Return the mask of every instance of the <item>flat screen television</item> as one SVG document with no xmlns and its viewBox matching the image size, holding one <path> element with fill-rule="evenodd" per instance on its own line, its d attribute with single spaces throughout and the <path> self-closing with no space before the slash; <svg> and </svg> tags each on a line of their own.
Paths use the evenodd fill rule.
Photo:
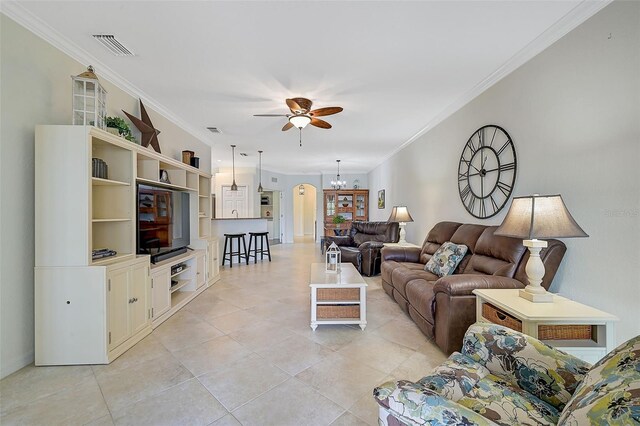
<svg viewBox="0 0 640 426">
<path fill-rule="evenodd" d="M 189 193 L 149 185 L 137 184 L 137 254 L 150 254 L 152 263 L 186 252 L 186 248 L 190 244 Z"/>
</svg>

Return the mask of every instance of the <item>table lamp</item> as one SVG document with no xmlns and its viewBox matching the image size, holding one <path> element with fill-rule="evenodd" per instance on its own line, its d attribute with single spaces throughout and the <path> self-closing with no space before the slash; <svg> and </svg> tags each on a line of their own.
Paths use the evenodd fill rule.
<svg viewBox="0 0 640 426">
<path fill-rule="evenodd" d="M 413 222 L 411 215 L 410 215 L 406 206 L 394 206 L 390 216 L 387 222 L 399 222 L 400 232 L 400 237 L 399 244 L 407 244 L 405 227 L 407 222 Z"/>
<path fill-rule="evenodd" d="M 525 288 L 519 292 L 519 296 L 532 302 L 553 302 L 553 294 L 548 292 L 541 285 L 545 272 L 545 268 L 540 256 L 540 251 L 547 246 L 547 242 L 539 239 L 579 237 L 589 237 L 576 222 L 567 209 L 560 195 L 541 195 L 535 194 L 531 196 L 515 197 L 503 222 L 494 233 L 494 235 L 524 238 L 523 244 L 530 252 L 530 256 L 526 266 L 526 271 L 529 283 Z"/>
</svg>

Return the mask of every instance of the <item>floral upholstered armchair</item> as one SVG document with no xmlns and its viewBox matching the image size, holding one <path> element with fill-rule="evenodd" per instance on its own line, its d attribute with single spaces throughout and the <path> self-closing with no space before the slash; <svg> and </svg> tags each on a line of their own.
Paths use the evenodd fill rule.
<svg viewBox="0 0 640 426">
<path fill-rule="evenodd" d="M 630 340 L 613 351 L 593 366 L 573 356 L 555 349 L 531 337 L 501 326 L 490 324 L 476 323 L 469 328 L 464 339 L 462 353 L 455 352 L 431 374 L 415 382 L 400 380 L 385 383 L 374 390 L 374 396 L 380 407 L 379 423 L 384 426 L 411 425 L 640 425 L 640 336 Z"/>
</svg>

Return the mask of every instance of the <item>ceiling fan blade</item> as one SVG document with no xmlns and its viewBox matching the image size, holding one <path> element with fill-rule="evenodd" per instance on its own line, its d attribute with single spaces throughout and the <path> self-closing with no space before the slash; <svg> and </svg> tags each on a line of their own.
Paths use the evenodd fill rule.
<svg viewBox="0 0 640 426">
<path fill-rule="evenodd" d="M 283 126 L 282 131 L 286 131 L 294 127 L 292 123 L 288 122 Z"/>
<path fill-rule="evenodd" d="M 333 127 L 327 122 L 323 120 L 316 118 L 312 118 L 310 124 L 320 128 L 329 129 Z"/>
<path fill-rule="evenodd" d="M 309 112 L 309 115 L 317 117 L 322 116 L 326 116 L 336 114 L 343 111 L 343 107 L 323 107 L 325 108 L 320 108 Z"/>
<path fill-rule="evenodd" d="M 286 100 L 287 104 L 292 112 L 305 114 L 310 111 L 312 105 L 312 101 L 306 98 L 299 97 Z"/>
<path fill-rule="evenodd" d="M 302 107 L 293 99 L 286 99 L 286 103 L 287 105 L 294 114 L 302 111 Z"/>
<path fill-rule="evenodd" d="M 291 115 L 287 114 L 255 114 L 252 116 L 259 117 L 288 117 Z"/>
</svg>

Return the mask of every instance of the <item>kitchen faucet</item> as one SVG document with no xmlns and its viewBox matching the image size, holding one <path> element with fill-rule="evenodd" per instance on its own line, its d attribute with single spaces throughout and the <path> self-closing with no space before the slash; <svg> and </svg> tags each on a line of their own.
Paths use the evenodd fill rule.
<svg viewBox="0 0 640 426">
<path fill-rule="evenodd" d="M 232 216 L 233 215 L 235 211 L 235 218 L 238 219 L 238 211 L 235 209 L 234 208 L 231 212 Z"/>
</svg>

